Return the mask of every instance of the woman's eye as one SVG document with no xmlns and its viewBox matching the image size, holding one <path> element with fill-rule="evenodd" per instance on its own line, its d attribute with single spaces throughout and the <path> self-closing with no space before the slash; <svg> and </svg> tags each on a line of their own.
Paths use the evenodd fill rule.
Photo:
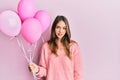
<svg viewBox="0 0 120 80">
<path fill-rule="evenodd" d="M 57 29 L 61 27 L 60 26 L 56 26 Z"/>
<path fill-rule="evenodd" d="M 62 28 L 66 30 L 66 27 Z"/>
<path fill-rule="evenodd" d="M 66 30 L 66 27 L 64 27 L 56 26 L 56 29 L 61 29 Z"/>
</svg>

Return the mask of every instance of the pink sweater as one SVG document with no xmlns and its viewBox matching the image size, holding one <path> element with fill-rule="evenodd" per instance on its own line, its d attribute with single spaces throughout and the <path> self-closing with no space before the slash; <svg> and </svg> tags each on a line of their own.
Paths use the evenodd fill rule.
<svg viewBox="0 0 120 80">
<path fill-rule="evenodd" d="M 41 54 L 39 64 L 40 71 L 35 75 L 39 78 L 45 76 L 46 76 L 46 80 L 83 80 L 82 65 L 82 63 L 79 49 L 78 45 L 75 43 L 73 43 L 70 47 L 70 51 L 72 55 L 72 59 L 70 59 L 66 56 L 64 55 L 64 51 L 58 49 L 57 54 L 60 56 L 54 56 L 56 55 L 52 54 L 51 53 L 48 43 L 46 43 L 42 46 L 41 50 Z"/>
</svg>

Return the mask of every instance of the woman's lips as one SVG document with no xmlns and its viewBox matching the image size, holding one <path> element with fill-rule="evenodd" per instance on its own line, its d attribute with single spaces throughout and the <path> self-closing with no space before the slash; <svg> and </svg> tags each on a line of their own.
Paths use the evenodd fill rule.
<svg viewBox="0 0 120 80">
<path fill-rule="evenodd" d="M 62 36 L 62 34 L 60 33 L 57 34 L 60 36 Z"/>
</svg>

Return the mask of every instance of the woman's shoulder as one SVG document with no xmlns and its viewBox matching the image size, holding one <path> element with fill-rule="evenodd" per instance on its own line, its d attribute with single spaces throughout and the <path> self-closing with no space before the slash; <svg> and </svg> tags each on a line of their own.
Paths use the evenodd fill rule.
<svg viewBox="0 0 120 80">
<path fill-rule="evenodd" d="M 70 42 L 70 47 L 74 46 L 78 46 L 78 43 L 76 41 L 72 40 Z"/>
<path fill-rule="evenodd" d="M 46 48 L 49 47 L 49 46 L 48 42 L 44 42 L 42 46 L 42 48 Z"/>
<path fill-rule="evenodd" d="M 78 43 L 77 42 L 72 40 L 70 43 L 70 51 L 72 54 L 76 54 L 80 49 Z"/>
</svg>

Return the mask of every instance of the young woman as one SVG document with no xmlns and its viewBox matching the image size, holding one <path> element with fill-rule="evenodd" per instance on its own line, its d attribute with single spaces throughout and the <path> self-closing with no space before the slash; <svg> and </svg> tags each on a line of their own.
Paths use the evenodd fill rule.
<svg viewBox="0 0 120 80">
<path fill-rule="evenodd" d="M 41 49 L 39 64 L 39 65 L 34 64 L 36 63 L 30 63 L 29 66 L 32 72 L 34 72 L 38 78 L 40 78 L 44 76 L 46 77 L 46 80 L 83 80 L 82 63 L 79 49 L 78 45 L 75 41 L 71 40 L 71 35 L 68 20 L 63 16 L 57 16 L 54 21 L 52 27 L 51 31 L 51 35 L 50 40 L 44 43 Z"/>
</svg>

